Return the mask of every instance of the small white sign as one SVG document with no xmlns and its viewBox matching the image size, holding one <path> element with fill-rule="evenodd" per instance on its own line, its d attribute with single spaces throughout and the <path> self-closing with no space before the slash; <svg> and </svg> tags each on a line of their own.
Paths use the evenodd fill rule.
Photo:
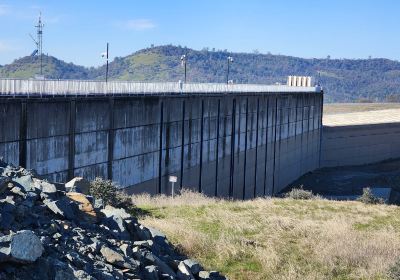
<svg viewBox="0 0 400 280">
<path fill-rule="evenodd" d="M 177 181 L 177 176 L 169 176 L 169 182 L 174 183 L 178 182 Z"/>
</svg>

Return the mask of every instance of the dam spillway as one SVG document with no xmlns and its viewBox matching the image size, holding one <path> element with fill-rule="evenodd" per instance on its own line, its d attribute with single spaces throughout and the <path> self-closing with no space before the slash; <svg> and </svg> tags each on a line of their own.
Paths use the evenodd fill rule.
<svg viewBox="0 0 400 280">
<path fill-rule="evenodd" d="M 323 91 L 318 87 L 302 87 L 251 85 L 156 83 L 31 80 L 0 80 L 0 154 L 7 162 L 36 170 L 38 174 L 52 181 L 65 181 L 79 175 L 91 180 L 98 176 L 113 180 L 130 192 L 142 192 L 170 194 L 171 188 L 168 178 L 172 174 L 178 177 L 178 186 L 202 192 L 208 195 L 244 199 L 275 194 L 302 175 L 320 167 Z"/>
</svg>

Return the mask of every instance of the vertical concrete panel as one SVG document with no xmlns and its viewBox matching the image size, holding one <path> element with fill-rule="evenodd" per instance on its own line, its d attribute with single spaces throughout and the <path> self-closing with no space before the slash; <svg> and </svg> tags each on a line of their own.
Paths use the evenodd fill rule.
<svg viewBox="0 0 400 280">
<path fill-rule="evenodd" d="M 268 107 L 267 97 L 260 97 L 259 100 L 258 128 L 257 152 L 256 175 L 256 181 L 255 185 L 256 189 L 256 196 L 259 197 L 264 195 L 265 172 L 266 164 L 265 166 L 266 161 L 265 156 L 266 158 L 266 151 L 265 153 L 266 148 L 267 128 L 267 117 Z"/>
<path fill-rule="evenodd" d="M 93 132 L 83 133 L 75 135 L 75 168 L 86 166 L 93 165 L 100 163 L 106 163 L 108 158 L 108 131 L 100 131 L 98 132 Z M 105 172 L 103 176 L 107 177 Z"/>
<path fill-rule="evenodd" d="M 232 129 L 232 119 L 233 97 L 226 97 L 221 99 L 220 108 L 219 131 L 219 137 L 218 164 L 218 188 L 217 192 L 219 197 L 228 197 L 229 195 L 230 182 L 231 170 L 231 151 L 232 139 L 231 135 Z"/>
<path fill-rule="evenodd" d="M 40 175 L 47 175 L 68 170 L 68 146 L 69 140 L 68 136 L 69 130 L 69 103 L 64 101 L 50 101 L 42 99 L 27 103 L 27 150 L 26 167 L 30 169 L 35 169 Z"/>
<path fill-rule="evenodd" d="M 234 134 L 234 144 L 233 167 L 233 177 L 232 188 L 233 190 L 232 197 L 236 199 L 243 199 L 244 178 L 245 165 L 244 167 L 245 156 L 246 128 L 246 103 L 247 97 L 237 97 L 236 100 L 235 125 Z"/>
<path fill-rule="evenodd" d="M 32 101 L 27 103 L 27 138 L 32 139 L 49 137 L 53 136 L 68 135 L 69 131 L 69 102 L 63 101 L 50 101 L 41 99 L 37 101 Z"/>
<path fill-rule="evenodd" d="M 202 158 L 203 162 L 202 169 L 202 181 L 202 190 L 206 195 L 211 196 L 215 194 L 216 163 L 217 153 L 217 134 L 218 98 L 205 98 L 204 102 L 203 123 L 203 154 Z"/>
<path fill-rule="evenodd" d="M 162 148 L 162 174 L 161 187 L 162 193 L 169 194 L 171 193 L 171 185 L 168 181 L 168 176 L 173 175 L 178 177 L 178 183 L 181 179 L 181 175 L 180 168 L 181 170 L 182 147 L 182 137 L 183 103 L 183 99 L 179 98 L 164 98 L 164 120 L 162 136 L 163 134 Z M 179 184 L 177 188 L 181 187 Z"/>
<path fill-rule="evenodd" d="M 44 175 L 68 170 L 68 143 L 69 139 L 68 136 L 53 136 L 55 137 L 42 138 L 30 140 L 27 141 L 27 164 L 26 168 L 36 170 L 40 175 Z"/>
<path fill-rule="evenodd" d="M 0 123 L 0 157 L 2 157 L 5 162 L 11 163 L 15 165 L 19 165 L 19 146 L 20 132 L 19 130 L 20 126 L 21 106 L 20 102 L 16 101 L 6 101 L 6 100 L 0 103 L 0 119 L 2 120 Z"/>
</svg>

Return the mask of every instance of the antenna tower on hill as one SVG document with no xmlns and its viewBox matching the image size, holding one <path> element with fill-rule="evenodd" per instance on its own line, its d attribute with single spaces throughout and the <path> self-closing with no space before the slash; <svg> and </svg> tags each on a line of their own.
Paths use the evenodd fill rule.
<svg viewBox="0 0 400 280">
<path fill-rule="evenodd" d="M 40 58 L 40 74 L 42 77 L 43 73 L 43 29 L 44 25 L 42 22 L 41 17 L 41 13 L 40 11 L 38 22 L 36 26 L 35 26 L 37 30 L 37 35 L 36 39 L 30 34 L 29 34 L 32 39 L 36 45 L 36 49 L 32 52 L 31 56 L 39 56 Z"/>
</svg>

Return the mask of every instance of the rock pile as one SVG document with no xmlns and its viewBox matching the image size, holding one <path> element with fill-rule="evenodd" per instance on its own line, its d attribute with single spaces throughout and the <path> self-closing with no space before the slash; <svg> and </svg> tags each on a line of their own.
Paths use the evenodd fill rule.
<svg viewBox="0 0 400 280">
<path fill-rule="evenodd" d="M 123 209 L 118 209 L 110 206 L 102 207 L 102 203 L 96 203 L 93 198 L 76 191 L 82 187 L 81 179 L 74 181 L 79 182 L 80 187 L 74 187 L 72 183 L 67 184 L 69 192 L 64 184 L 53 184 L 41 179 L 33 172 L 11 166 L 0 161 L 0 279 L 22 279 L 59 280 L 82 279 L 88 280 L 143 279 L 227 279 L 216 272 L 204 271 L 200 264 L 177 253 L 163 234 L 154 229 L 144 227 Z"/>
</svg>

